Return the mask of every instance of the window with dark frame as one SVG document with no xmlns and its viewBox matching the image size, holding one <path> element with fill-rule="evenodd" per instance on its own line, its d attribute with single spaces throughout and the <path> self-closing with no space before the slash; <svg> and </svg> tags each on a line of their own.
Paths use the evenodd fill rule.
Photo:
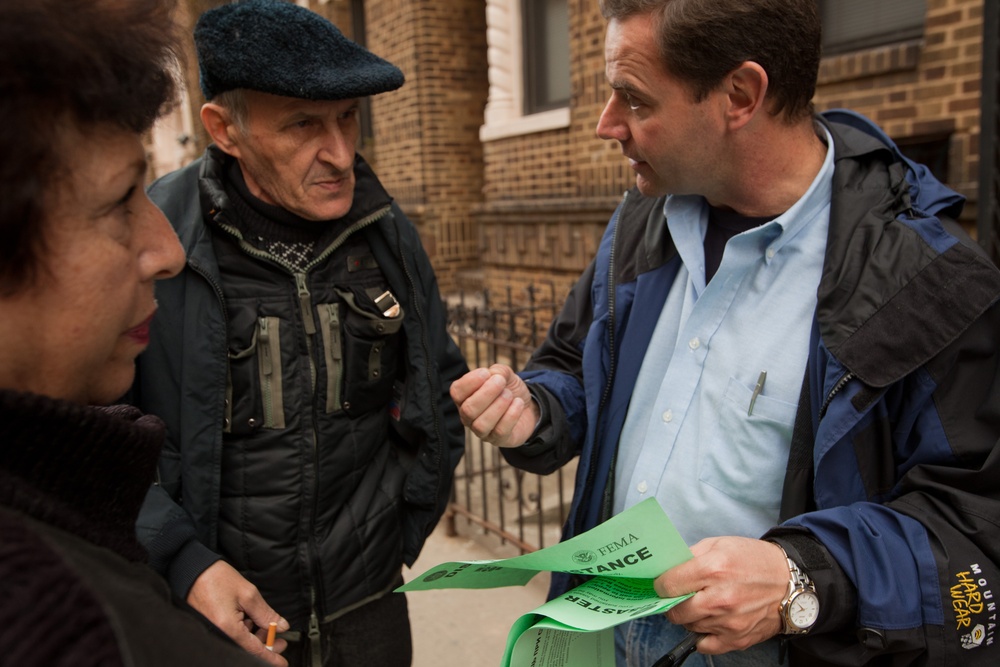
<svg viewBox="0 0 1000 667">
<path fill-rule="evenodd" d="M 531 114 L 568 106 L 570 91 L 568 9 L 568 0 L 521 0 L 523 29 L 524 115 Z"/>
<path fill-rule="evenodd" d="M 951 135 L 942 133 L 935 135 L 899 138 L 895 140 L 901 152 L 907 157 L 915 162 L 925 165 L 937 179 L 944 183 L 949 183 L 949 156 L 951 144 Z"/>
<path fill-rule="evenodd" d="M 818 0 L 823 32 L 823 55 L 831 55 L 919 38 L 923 35 L 926 10 L 926 0 Z"/>
</svg>

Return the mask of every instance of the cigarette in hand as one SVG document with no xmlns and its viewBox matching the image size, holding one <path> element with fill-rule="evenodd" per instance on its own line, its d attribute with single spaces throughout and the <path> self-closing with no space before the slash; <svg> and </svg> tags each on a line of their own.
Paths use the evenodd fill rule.
<svg viewBox="0 0 1000 667">
<path fill-rule="evenodd" d="M 269 624 L 267 637 L 266 639 L 265 648 L 270 651 L 273 651 L 273 647 L 275 642 L 277 629 L 277 622 L 270 622 Z"/>
</svg>

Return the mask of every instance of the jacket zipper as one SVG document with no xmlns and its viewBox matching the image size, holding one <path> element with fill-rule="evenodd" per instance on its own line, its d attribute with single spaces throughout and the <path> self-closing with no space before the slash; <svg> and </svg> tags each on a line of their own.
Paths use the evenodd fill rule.
<svg viewBox="0 0 1000 667">
<path fill-rule="evenodd" d="M 311 606 L 310 616 L 307 636 L 309 641 L 309 648 L 311 656 L 310 667 L 318 667 L 323 664 L 322 659 L 321 634 L 319 621 L 316 610 L 316 587 L 310 586 Z"/>
<path fill-rule="evenodd" d="M 312 341 L 317 331 L 312 312 L 311 294 L 308 288 L 306 272 L 295 272 L 294 276 L 304 330 L 307 335 L 306 343 L 310 374 L 310 389 L 315 394 L 316 384 L 316 367 L 312 352 L 313 348 Z"/>
<path fill-rule="evenodd" d="M 324 261 L 333 252 L 338 248 L 352 235 L 357 231 L 385 217 L 391 210 L 390 204 L 386 206 L 355 222 L 346 229 L 319 255 L 306 265 L 305 272 L 307 273 L 313 268 Z"/>
<path fill-rule="evenodd" d="M 262 364 L 262 387 L 264 414 L 264 425 L 268 427 L 273 426 L 275 420 L 272 390 L 272 381 L 274 370 L 274 362 L 271 352 L 271 338 L 269 318 L 259 317 L 258 350 L 261 356 Z"/>
<path fill-rule="evenodd" d="M 603 390 L 595 419 L 594 442 L 585 488 L 593 489 L 594 479 L 596 475 L 596 468 L 600 449 L 597 445 L 597 441 L 600 437 L 601 421 L 605 407 L 612 391 L 616 369 L 615 328 L 615 254 L 621 214 L 627 202 L 628 191 L 626 191 L 621 205 L 614 221 L 615 225 L 611 241 L 609 256 L 608 283 L 608 324 L 607 328 L 609 345 L 609 356 L 608 377 Z M 599 522 L 611 514 L 607 497 L 611 495 L 607 490 L 612 481 L 609 476 L 608 485 L 601 491 L 602 495 Z M 583 530 L 583 516 L 578 514 L 576 518 L 576 529 L 574 534 L 581 534 Z"/>
<path fill-rule="evenodd" d="M 317 331 L 312 313 L 312 303 L 307 281 L 309 271 L 327 258 L 354 233 L 388 214 L 391 207 L 387 206 L 356 222 L 343 231 L 323 252 L 306 265 L 303 271 L 294 273 L 305 330 L 307 334 L 307 355 L 309 360 L 312 391 L 315 393 L 316 379 L 316 367 L 313 357 L 311 340 Z M 314 665 L 322 664 L 316 661 L 320 656 L 320 642 L 319 613 L 316 592 L 318 588 L 323 598 L 322 585 L 315 582 L 310 583 L 312 602 L 309 633 Z M 313 531 L 314 518 L 318 515 L 318 488 L 312 493 L 313 503 L 309 524 L 308 550 L 311 563 L 310 572 L 319 574 L 320 564 L 317 555 L 318 551 L 314 542 Z M 315 476 L 317 487 L 319 466 L 318 434 L 314 428 L 318 420 L 314 417 L 312 439 Z"/>
<path fill-rule="evenodd" d="M 819 412 L 819 418 L 822 419 L 824 417 L 829 406 L 834 397 L 855 377 L 854 373 L 849 371 L 839 379 L 827 396 Z"/>
<path fill-rule="evenodd" d="M 319 312 L 321 329 L 324 336 L 327 368 L 327 391 L 326 412 L 331 413 L 340 409 L 341 398 L 340 385 L 342 377 L 343 354 L 340 327 L 339 304 L 325 304 Z"/>
<path fill-rule="evenodd" d="M 337 304 L 333 304 L 330 309 L 331 318 L 331 352 L 334 368 L 333 406 L 335 410 L 340 404 L 340 382 L 342 374 L 343 354 L 340 328 L 339 307 Z"/>
</svg>

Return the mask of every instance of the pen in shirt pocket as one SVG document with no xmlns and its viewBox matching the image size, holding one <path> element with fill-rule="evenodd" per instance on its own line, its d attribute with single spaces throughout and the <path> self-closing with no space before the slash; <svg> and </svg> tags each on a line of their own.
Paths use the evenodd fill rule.
<svg viewBox="0 0 1000 667">
<path fill-rule="evenodd" d="M 752 415 L 753 409 L 758 396 L 761 394 L 765 383 L 767 374 L 766 370 L 762 370 L 759 375 L 755 386 L 752 393 L 747 412 L 748 417 Z"/>
</svg>

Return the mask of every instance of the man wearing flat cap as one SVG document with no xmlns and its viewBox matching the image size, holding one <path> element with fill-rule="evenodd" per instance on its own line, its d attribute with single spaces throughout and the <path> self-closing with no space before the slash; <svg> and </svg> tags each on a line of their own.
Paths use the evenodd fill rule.
<svg viewBox="0 0 1000 667">
<path fill-rule="evenodd" d="M 152 345 L 140 361 L 133 397 L 140 407 L 165 419 L 169 431 L 156 484 L 149 493 L 137 526 L 152 562 L 177 593 L 247 649 L 275 665 L 410 665 L 412 652 L 405 596 L 391 592 L 401 581 L 402 564 L 411 565 L 446 506 L 454 469 L 463 453 L 464 431 L 449 393 L 450 383 L 468 370 L 448 331 L 435 277 L 415 229 L 355 150 L 359 133 L 358 98 L 398 89 L 404 80 L 399 69 L 344 37 L 330 22 L 311 11 L 281 0 L 244 0 L 209 10 L 194 29 L 205 103 L 200 118 L 214 142 L 198 161 L 150 185 L 150 195 L 171 220 L 188 255 L 187 267 L 178 277 L 160 284 Z M 289 643 L 283 657 L 265 650 L 261 640 L 271 620 Z"/>
</svg>

